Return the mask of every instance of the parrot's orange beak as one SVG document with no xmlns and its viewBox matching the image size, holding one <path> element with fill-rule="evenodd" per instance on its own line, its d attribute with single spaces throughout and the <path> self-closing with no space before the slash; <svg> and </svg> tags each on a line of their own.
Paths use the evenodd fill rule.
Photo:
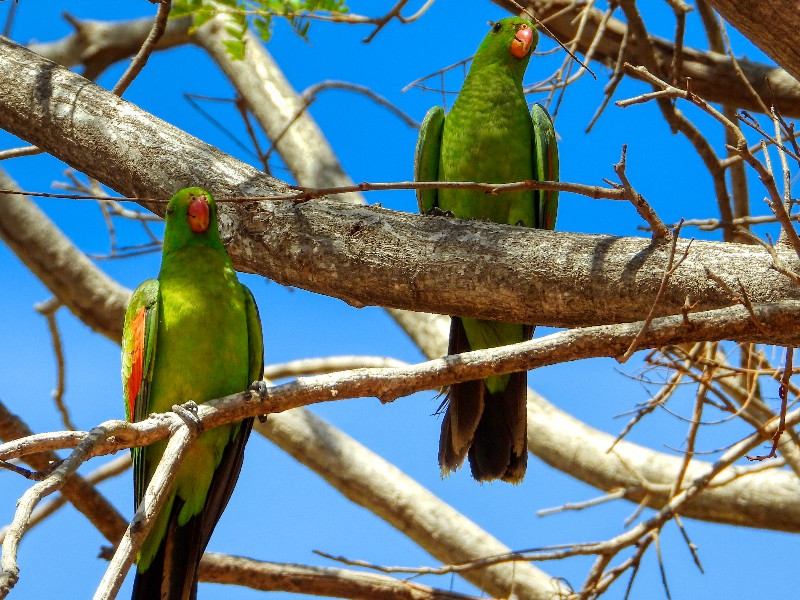
<svg viewBox="0 0 800 600">
<path fill-rule="evenodd" d="M 192 196 L 187 209 L 187 217 L 191 230 L 196 233 L 203 233 L 208 230 L 210 219 L 210 210 L 208 201 L 204 195 Z"/>
<path fill-rule="evenodd" d="M 517 58 L 520 59 L 524 58 L 530 50 L 533 40 L 533 30 L 529 25 L 522 24 L 517 31 L 515 38 L 511 43 L 510 49 L 510 53 Z"/>
</svg>

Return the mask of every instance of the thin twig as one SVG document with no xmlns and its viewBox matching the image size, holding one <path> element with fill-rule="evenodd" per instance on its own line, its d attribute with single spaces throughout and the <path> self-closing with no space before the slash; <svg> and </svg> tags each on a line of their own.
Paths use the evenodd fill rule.
<svg viewBox="0 0 800 600">
<path fill-rule="evenodd" d="M 560 506 L 538 510 L 535 515 L 542 517 L 569 511 L 578 511 L 597 506 L 611 501 L 625 498 L 627 490 L 623 489 L 619 489 L 595 498 L 581 502 L 566 503 Z"/>
<path fill-rule="evenodd" d="M 35 305 L 34 309 L 46 318 L 51 337 L 52 345 L 56 360 L 56 386 L 51 393 L 61 417 L 62 423 L 66 429 L 71 430 L 76 429 L 72 421 L 68 410 L 64 402 L 65 384 L 65 361 L 62 342 L 55 316 L 56 311 L 63 305 L 56 297 L 45 302 L 39 303 Z"/>
<path fill-rule="evenodd" d="M 110 461 L 89 474 L 84 478 L 87 483 L 95 485 L 120 474 L 128 470 L 131 465 L 131 457 L 129 453 L 123 455 Z M 29 523 L 29 530 L 37 525 L 66 505 L 69 501 L 63 494 L 37 507 L 31 516 Z M 0 545 L 5 538 L 6 530 L 0 531 Z"/>
<path fill-rule="evenodd" d="M 626 199 L 632 203 L 641 217 L 647 222 L 652 232 L 654 240 L 662 240 L 670 238 L 670 232 L 644 197 L 634 190 L 626 175 L 626 163 L 627 145 L 623 145 L 620 161 L 614 165 L 614 169 L 619 179 L 626 194 Z"/>
<path fill-rule="evenodd" d="M 129 66 L 111 91 L 114 94 L 121 97 L 125 91 L 142 70 L 146 64 L 158 41 L 162 36 L 166 28 L 168 18 L 171 7 L 171 0 L 158 0 L 159 5 L 153 26 L 148 36 Z"/>
<path fill-rule="evenodd" d="M 777 456 L 777 448 L 783 433 L 786 429 L 786 418 L 789 388 L 789 381 L 792 373 L 793 361 L 793 347 L 789 346 L 786 350 L 785 364 L 781 378 L 779 390 L 779 396 L 781 400 L 781 406 L 778 426 L 777 427 L 772 438 L 772 446 L 769 452 L 765 455 L 747 456 L 749 460 L 760 461 Z"/>
<path fill-rule="evenodd" d="M 33 156 L 42 153 L 42 150 L 35 146 L 27 146 L 23 147 L 15 148 L 0 151 L 0 161 L 15 158 L 26 156 Z"/>
</svg>

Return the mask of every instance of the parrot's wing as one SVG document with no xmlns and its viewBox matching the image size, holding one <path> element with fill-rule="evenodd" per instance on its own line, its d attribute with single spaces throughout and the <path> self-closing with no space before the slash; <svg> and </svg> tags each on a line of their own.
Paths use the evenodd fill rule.
<svg viewBox="0 0 800 600">
<path fill-rule="evenodd" d="M 246 316 L 248 335 L 249 363 L 249 380 L 251 383 L 262 379 L 264 368 L 264 356 L 263 339 L 261 322 L 257 306 L 252 293 L 246 286 L 242 285 L 245 295 Z"/>
<path fill-rule="evenodd" d="M 532 153 L 534 178 L 538 181 L 559 181 L 559 161 L 556 137 L 554 127 L 550 116 L 545 108 L 538 103 L 533 105 L 531 112 L 533 127 Z M 544 229 L 554 229 L 558 210 L 558 191 L 535 190 L 534 194 L 536 205 L 536 227 Z"/>
<path fill-rule="evenodd" d="M 438 180 L 442 132 L 444 127 L 445 115 L 443 107 L 435 106 L 428 111 L 421 126 L 416 147 L 414 171 L 415 181 L 425 182 Z M 434 189 L 416 190 L 419 209 L 422 214 L 426 213 L 432 208 L 438 206 L 438 190 Z"/>
<path fill-rule="evenodd" d="M 126 416 L 130 422 L 136 422 L 147 418 L 149 411 L 149 396 L 155 358 L 160 296 L 158 279 L 150 279 L 143 282 L 134 292 L 125 315 L 122 343 L 122 377 Z M 138 506 L 146 489 L 144 449 L 138 447 L 132 449 L 134 469 L 134 490 L 135 506 Z"/>
</svg>

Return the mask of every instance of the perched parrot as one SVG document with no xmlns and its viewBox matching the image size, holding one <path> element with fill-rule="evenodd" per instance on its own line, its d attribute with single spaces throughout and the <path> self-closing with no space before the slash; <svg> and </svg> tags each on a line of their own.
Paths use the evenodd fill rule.
<svg viewBox="0 0 800 600">
<path fill-rule="evenodd" d="M 238 281 L 234 267 L 221 241 L 217 221 L 217 207 L 210 193 L 194 186 L 180 191 L 167 204 L 161 268 L 157 279 L 145 280 L 134 292 L 125 317 L 122 345 L 122 378 L 127 420 L 140 421 L 152 413 L 170 411 L 172 406 L 192 400 L 199 403 L 247 389 L 255 381 L 260 381 L 263 373 L 263 348 L 260 318 L 251 292 Z M 253 425 L 251 419 L 205 431 L 197 438 L 177 473 L 168 500 L 138 554 L 133 598 L 144 600 L 187 600 L 196 598 L 198 563 L 232 492 L 241 469 L 244 447 Z M 166 446 L 166 441 L 133 450 L 135 507 L 139 505 Z"/>
<path fill-rule="evenodd" d="M 558 179 L 558 158 L 554 128 L 546 110 L 537 103 L 529 113 L 522 87 L 523 76 L 539 37 L 534 26 L 524 19 L 513 17 L 494 23 L 478 49 L 459 95 L 447 117 L 441 107 L 430 108 L 423 122 L 416 147 L 415 177 L 417 181 L 460 181 L 502 183 L 534 179 L 554 181 Z M 439 461 L 443 476 L 460 467 L 468 455 L 473 478 L 482 481 L 500 479 L 517 484 L 524 477 L 527 461 L 526 436 L 526 371 L 451 385 L 446 398 L 447 407 L 442 426 L 439 450 Z M 416 192 L 421 213 L 447 214 L 462 219 L 481 219 L 503 224 L 554 229 L 558 198 L 557 192 L 524 191 L 489 196 L 481 191 L 458 189 L 430 189 Z M 529 340 L 534 326 L 452 316 L 448 354 L 489 348 Z"/>
</svg>

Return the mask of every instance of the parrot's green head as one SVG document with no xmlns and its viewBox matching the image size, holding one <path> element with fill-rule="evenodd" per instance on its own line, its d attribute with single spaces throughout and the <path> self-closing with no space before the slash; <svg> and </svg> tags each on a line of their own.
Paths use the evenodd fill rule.
<svg viewBox="0 0 800 600">
<path fill-rule="evenodd" d="M 538 33 L 533 24 L 526 20 L 518 17 L 510 17 L 490 24 L 491 29 L 479 47 L 473 60 L 473 66 L 496 64 L 507 67 L 521 80 L 531 56 L 538 43 Z"/>
<path fill-rule="evenodd" d="M 209 245 L 217 247 L 222 247 L 218 226 L 217 215 L 217 206 L 211 194 L 199 187 L 183 188 L 171 198 L 167 206 L 165 217 L 166 225 L 164 236 L 164 254 L 188 245 Z"/>
</svg>

